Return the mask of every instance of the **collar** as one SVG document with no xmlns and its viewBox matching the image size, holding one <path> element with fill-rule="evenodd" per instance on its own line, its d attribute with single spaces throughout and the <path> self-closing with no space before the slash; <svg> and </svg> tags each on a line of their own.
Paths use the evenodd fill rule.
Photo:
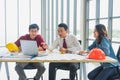
<svg viewBox="0 0 120 80">
<path fill-rule="evenodd" d="M 62 39 L 67 39 L 69 35 L 70 34 L 66 34 L 66 37 L 64 38 L 59 38 L 61 39 L 64 40 Z"/>
</svg>

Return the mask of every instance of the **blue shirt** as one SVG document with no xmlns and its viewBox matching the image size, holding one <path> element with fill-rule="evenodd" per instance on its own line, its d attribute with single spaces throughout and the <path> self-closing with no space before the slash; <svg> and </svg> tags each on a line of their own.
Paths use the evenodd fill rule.
<svg viewBox="0 0 120 80">
<path fill-rule="evenodd" d="M 101 42 L 102 43 L 98 44 L 96 39 L 93 43 L 93 44 L 88 47 L 89 51 L 90 50 L 94 48 L 99 48 L 104 51 L 105 55 L 111 57 L 115 59 L 117 59 L 117 57 L 116 57 L 110 42 L 108 38 L 107 37 L 103 37 Z M 112 62 L 110 63 L 102 63 L 103 66 L 106 67 L 118 66 L 119 64 L 119 62 Z"/>
</svg>

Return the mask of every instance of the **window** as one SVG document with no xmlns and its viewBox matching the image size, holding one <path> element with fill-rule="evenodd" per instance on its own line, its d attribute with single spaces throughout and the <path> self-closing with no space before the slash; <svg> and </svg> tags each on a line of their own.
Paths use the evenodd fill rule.
<svg viewBox="0 0 120 80">
<path fill-rule="evenodd" d="M 117 54 L 118 49 L 120 45 L 120 44 L 112 43 L 112 44 L 115 54 Z"/>
<path fill-rule="evenodd" d="M 86 23 L 87 22 L 89 22 L 89 24 L 86 29 L 89 30 L 89 34 L 87 35 L 89 35 L 89 39 L 85 39 L 87 40 L 85 41 L 89 40 L 88 41 L 89 46 L 92 41 L 93 41 L 93 37 L 92 33 L 95 25 L 100 23 L 105 25 L 109 34 L 111 39 L 112 39 L 112 44 L 115 51 L 116 52 L 120 44 L 120 34 L 119 36 L 120 30 L 119 28 L 120 24 L 120 12 L 119 8 L 120 10 L 120 4 L 119 6 L 120 0 L 86 0 L 90 2 L 89 3 L 87 6 L 89 5 L 89 9 L 86 9 L 89 11 L 87 11 L 88 13 L 86 14 L 89 14 L 89 19 L 87 19 Z M 111 5 L 111 7 L 109 7 L 107 6 Z M 86 17 L 88 18 L 88 16 Z"/>
<path fill-rule="evenodd" d="M 102 19 L 101 21 L 100 19 L 100 24 L 104 24 L 105 25 L 107 30 L 108 30 L 108 19 Z"/>
<path fill-rule="evenodd" d="M 89 39 L 94 39 L 93 33 L 95 26 L 95 20 L 91 20 L 93 21 L 89 21 Z"/>
<path fill-rule="evenodd" d="M 70 24 L 69 25 L 69 29 L 70 33 L 72 33 L 73 35 L 74 25 L 73 26 L 74 22 L 73 24 L 74 20 L 73 22 L 74 19 L 74 9 L 73 11 L 74 7 L 74 0 L 70 0 L 70 11 L 69 20 Z"/>
<path fill-rule="evenodd" d="M 30 14 L 31 16 L 30 23 L 37 23 L 40 28 L 39 33 L 41 33 L 41 1 L 39 0 L 31 0 L 31 4 L 30 2 L 31 7 Z"/>
<path fill-rule="evenodd" d="M 96 10 L 96 0 L 89 0 L 89 19 L 91 19 L 95 18 L 96 14 L 95 16 Z"/>
<path fill-rule="evenodd" d="M 13 2 L 16 3 L 18 2 L 16 0 L 12 0 L 10 1 L 6 1 L 6 22 L 5 20 L 6 24 L 6 32 L 7 32 L 6 36 L 6 40 L 7 44 L 9 42 L 14 42 L 17 38 L 18 34 L 17 36 L 17 31 L 18 31 L 17 27 L 16 27 L 18 22 L 17 21 L 17 4 L 14 4 L 13 6 Z M 13 36 L 14 36 L 14 37 L 13 38 Z M 12 38 L 11 39 L 11 37 L 12 37 Z"/>
<path fill-rule="evenodd" d="M 120 0 L 113 0 L 113 16 L 120 16 L 120 3 L 119 5 L 120 1 Z"/>
<path fill-rule="evenodd" d="M 82 39 L 80 37 L 80 21 L 81 21 L 80 17 L 81 11 L 80 13 L 80 8 L 81 4 L 80 6 L 80 0 L 77 0 L 77 15 L 76 16 L 77 18 L 76 23 L 77 21 L 76 26 L 77 27 L 76 30 L 77 31 L 76 35 L 78 39 Z"/>
<path fill-rule="evenodd" d="M 27 33 L 28 33 L 28 27 L 30 23 L 30 14 L 28 13 L 31 13 L 29 7 L 30 3 L 28 2 L 31 0 L 24 0 L 26 1 L 22 0 L 18 0 L 19 2 L 18 1 L 19 5 L 19 9 L 18 7 L 19 15 L 17 15 L 19 18 L 19 36 L 23 35 Z"/>
<path fill-rule="evenodd" d="M 88 43 L 89 47 L 93 42 L 93 40 L 89 40 L 89 45 Z"/>
<path fill-rule="evenodd" d="M 100 0 L 100 18 L 107 17 L 108 17 L 108 0 Z"/>
<path fill-rule="evenodd" d="M 5 33 L 6 35 L 5 28 L 6 28 L 5 23 L 5 12 L 4 5 L 5 7 L 4 0 L 0 0 L 0 13 L 1 11 L 0 16 L 0 34 L 1 32 L 0 37 L 0 46 L 5 46 L 5 41 L 6 43 L 5 38 L 6 40 L 6 36 Z"/>
<path fill-rule="evenodd" d="M 16 41 L 19 36 L 20 38 L 20 36 L 28 33 L 28 28 L 30 24 L 35 23 L 40 27 L 39 33 L 44 37 L 46 42 L 49 44 L 54 43 L 52 42 L 56 39 L 57 33 L 57 27 L 61 22 L 66 23 L 69 27 L 69 29 L 70 33 L 75 34 L 79 39 L 80 37 L 80 4 L 80 0 L 11 0 L 13 1 L 5 0 L 0 0 L 0 13 L 1 11 L 0 18 L 1 16 L 0 21 L 0 32 L 3 34 L 0 34 L 0 46 L 6 46 L 4 45 L 8 42 L 12 42 Z M 14 6 L 13 4 L 14 1 Z M 46 14 L 41 14 L 44 13 Z M 46 5 L 43 5 L 44 4 Z"/>
<path fill-rule="evenodd" d="M 112 35 L 112 37 L 113 35 L 112 40 L 118 42 L 120 41 L 120 27 L 119 29 L 120 25 L 120 19 L 113 19 L 113 24 Z"/>
</svg>

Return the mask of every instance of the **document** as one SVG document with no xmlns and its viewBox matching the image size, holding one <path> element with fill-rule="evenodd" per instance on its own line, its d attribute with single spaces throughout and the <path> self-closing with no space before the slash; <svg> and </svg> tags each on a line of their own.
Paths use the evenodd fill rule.
<svg viewBox="0 0 120 80">
<path fill-rule="evenodd" d="M 40 60 L 81 60 L 86 58 L 86 56 L 83 56 L 75 54 L 68 54 L 70 53 L 66 54 L 62 54 L 56 53 L 52 53 L 50 54 L 46 55 L 48 56 L 41 57 L 37 57 L 33 59 Z"/>
</svg>

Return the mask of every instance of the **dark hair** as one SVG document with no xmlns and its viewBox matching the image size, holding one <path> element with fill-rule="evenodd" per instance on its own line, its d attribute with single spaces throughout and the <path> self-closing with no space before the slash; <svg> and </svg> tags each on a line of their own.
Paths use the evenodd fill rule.
<svg viewBox="0 0 120 80">
<path fill-rule="evenodd" d="M 106 28 L 103 24 L 97 24 L 95 27 L 99 35 L 97 41 L 98 44 L 100 44 L 102 40 L 103 37 L 105 37 L 109 38 L 108 35 Z"/>
<path fill-rule="evenodd" d="M 64 23 L 60 23 L 58 26 L 58 27 L 62 27 L 66 30 L 68 30 L 68 26 Z"/>
<path fill-rule="evenodd" d="M 39 30 L 39 26 L 36 24 L 32 24 L 30 25 L 29 26 L 29 30 L 32 29 L 37 28 L 37 30 Z"/>
</svg>

